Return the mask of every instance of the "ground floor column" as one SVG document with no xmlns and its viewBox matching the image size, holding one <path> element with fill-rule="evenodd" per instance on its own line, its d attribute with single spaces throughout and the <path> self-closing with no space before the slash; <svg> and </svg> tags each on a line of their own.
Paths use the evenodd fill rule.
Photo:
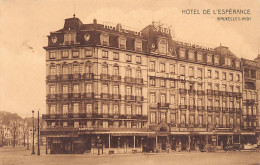
<svg viewBox="0 0 260 165">
<path fill-rule="evenodd" d="M 158 136 L 156 134 L 156 145 L 155 149 L 156 147 L 156 151 L 157 153 L 158 145 Z"/>
<path fill-rule="evenodd" d="M 111 134 L 107 134 L 109 135 L 109 148 L 110 150 L 111 140 Z"/>
<path fill-rule="evenodd" d="M 135 136 L 133 136 L 134 142 L 133 141 L 134 147 L 135 150 Z"/>
<path fill-rule="evenodd" d="M 188 145 L 188 150 L 190 153 L 190 145 L 191 139 L 189 134 L 188 137 L 188 143 L 189 147 Z"/>
</svg>

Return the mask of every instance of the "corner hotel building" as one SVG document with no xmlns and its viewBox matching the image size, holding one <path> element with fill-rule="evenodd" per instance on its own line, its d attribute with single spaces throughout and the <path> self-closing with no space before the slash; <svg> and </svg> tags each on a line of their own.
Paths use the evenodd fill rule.
<svg viewBox="0 0 260 165">
<path fill-rule="evenodd" d="M 120 23 L 115 26 L 100 24 L 94 19 L 92 24 L 84 24 L 75 17 L 65 19 L 64 28 L 51 33 L 48 37 L 48 46 L 44 47 L 46 51 L 46 64 L 47 74 L 46 83 L 47 93 L 46 102 L 47 108 L 43 118 L 47 123 L 47 128 L 40 133 L 47 138 L 47 145 L 49 153 L 79 153 L 88 152 L 97 153 L 97 142 L 100 137 L 104 153 L 112 153 L 141 152 L 143 148 L 149 148 L 158 152 L 179 150 L 197 150 L 207 144 L 212 144 L 215 148 L 222 149 L 230 142 L 235 143 L 257 143 L 256 131 L 259 127 L 258 118 L 257 95 L 256 90 L 251 91 L 251 109 L 255 108 L 257 114 L 250 113 L 244 115 L 255 115 L 257 118 L 243 118 L 243 68 L 240 60 L 227 47 L 221 46 L 214 49 L 210 49 L 195 45 L 191 45 L 173 40 L 169 29 L 161 27 L 154 23 L 145 27 L 140 33 L 125 29 Z"/>
</svg>

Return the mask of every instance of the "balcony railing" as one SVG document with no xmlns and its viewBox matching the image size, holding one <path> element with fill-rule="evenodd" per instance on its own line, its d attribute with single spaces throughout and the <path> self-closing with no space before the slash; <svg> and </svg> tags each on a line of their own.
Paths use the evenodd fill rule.
<svg viewBox="0 0 260 165">
<path fill-rule="evenodd" d="M 213 107 L 211 106 L 207 106 L 207 110 L 209 111 L 213 111 Z"/>
<path fill-rule="evenodd" d="M 79 93 L 72 93 L 72 97 L 75 98 L 81 98 L 81 94 Z"/>
<path fill-rule="evenodd" d="M 230 112 L 231 113 L 235 113 L 235 108 L 229 108 Z"/>
<path fill-rule="evenodd" d="M 135 96 L 135 100 L 138 101 L 143 101 L 144 97 L 143 99 L 143 96 Z"/>
<path fill-rule="evenodd" d="M 221 91 L 215 90 L 214 91 L 214 95 L 218 95 L 218 96 L 222 95 Z"/>
<path fill-rule="evenodd" d="M 194 95 L 196 94 L 196 90 L 188 90 L 188 93 Z"/>
<path fill-rule="evenodd" d="M 57 99 L 58 95 L 56 94 L 48 94 L 47 97 L 47 99 Z"/>
<path fill-rule="evenodd" d="M 214 107 L 214 109 L 213 107 L 214 111 L 218 112 L 222 109 L 219 107 Z"/>
<path fill-rule="evenodd" d="M 200 96 L 205 94 L 204 91 L 200 90 L 199 91 L 198 89 L 197 94 Z"/>
<path fill-rule="evenodd" d="M 110 95 L 109 93 L 101 93 L 101 98 L 105 99 L 109 99 Z"/>
<path fill-rule="evenodd" d="M 60 98 L 64 99 L 68 99 L 70 95 L 69 93 L 63 93 L 65 94 L 60 94 Z"/>
<path fill-rule="evenodd" d="M 72 74 L 72 78 L 73 80 L 77 80 L 81 79 L 81 74 Z"/>
<path fill-rule="evenodd" d="M 94 79 L 94 74 L 92 73 L 84 73 L 83 75 L 83 79 Z"/>
<path fill-rule="evenodd" d="M 187 89 L 185 89 L 181 88 L 180 90 L 179 88 L 179 93 L 182 94 L 187 94 Z"/>
<path fill-rule="evenodd" d="M 222 110 L 225 114 L 226 113 L 228 112 L 228 108 L 224 107 L 223 106 Z"/>
<path fill-rule="evenodd" d="M 110 75 L 108 74 L 101 74 L 100 77 L 101 80 L 109 80 L 110 79 Z"/>
<path fill-rule="evenodd" d="M 137 84 L 143 84 L 143 78 L 136 78 L 135 80 Z"/>
<path fill-rule="evenodd" d="M 121 76 L 116 75 L 112 75 L 112 80 L 115 81 L 121 81 Z"/>
<path fill-rule="evenodd" d="M 126 83 L 134 83 L 135 81 L 136 80 L 132 77 L 126 77 L 124 78 Z"/>
<path fill-rule="evenodd" d="M 204 110 L 206 108 L 203 106 L 198 106 L 197 109 L 200 110 Z"/>
<path fill-rule="evenodd" d="M 187 109 L 187 105 L 179 105 L 179 108 L 182 109 Z"/>
<path fill-rule="evenodd" d="M 60 80 L 67 80 L 71 79 L 71 74 L 64 74 L 60 75 Z"/>
<path fill-rule="evenodd" d="M 212 95 L 213 94 L 213 90 L 207 89 L 207 95 Z"/>
<path fill-rule="evenodd" d="M 91 93 L 84 93 L 82 94 L 82 98 L 94 98 L 94 93 L 93 92 Z"/>
<path fill-rule="evenodd" d="M 158 103 L 158 107 L 169 107 L 169 103 L 164 103 L 160 102 L 162 103 Z"/>
<path fill-rule="evenodd" d="M 132 101 L 136 100 L 135 99 L 135 97 L 131 95 L 125 95 L 125 100 Z"/>
<path fill-rule="evenodd" d="M 230 96 L 229 95 L 228 92 L 224 91 L 222 91 L 222 95 L 226 97 Z"/>
<path fill-rule="evenodd" d="M 121 95 L 119 94 L 112 94 L 112 98 L 118 100 L 122 99 L 121 98 Z"/>
<path fill-rule="evenodd" d="M 191 110 L 196 110 L 196 106 L 194 105 L 190 105 L 189 108 Z"/>
<path fill-rule="evenodd" d="M 58 79 L 58 76 L 56 75 L 48 75 L 47 77 L 47 81 L 53 81 Z"/>
</svg>

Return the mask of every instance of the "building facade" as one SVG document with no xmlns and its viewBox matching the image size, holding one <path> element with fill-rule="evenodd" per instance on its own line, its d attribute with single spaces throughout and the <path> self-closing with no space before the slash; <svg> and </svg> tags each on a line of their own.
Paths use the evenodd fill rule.
<svg viewBox="0 0 260 165">
<path fill-rule="evenodd" d="M 221 46 L 214 49 L 210 49 L 173 40 L 169 29 L 158 25 L 154 22 L 139 32 L 132 31 L 125 28 L 120 24 L 115 25 L 109 24 L 100 24 L 94 19 L 92 24 L 84 24 L 77 18 L 73 17 L 65 20 L 64 27 L 60 30 L 51 33 L 48 37 L 48 46 L 44 47 L 46 51 L 46 81 L 47 97 L 46 102 L 47 108 L 43 118 L 47 123 L 47 129 L 40 131 L 42 135 L 47 137 L 49 153 L 70 153 L 97 152 L 96 148 L 102 148 L 102 152 L 120 153 L 148 151 L 193 150 L 198 150 L 207 145 L 211 145 L 221 150 L 231 143 L 256 143 L 256 131 L 259 125 L 257 95 L 256 89 L 245 89 L 245 68 L 241 60 L 234 55 L 227 47 Z M 245 107 L 252 110 L 253 117 L 245 116 L 241 109 Z M 244 97 L 245 92 L 252 92 L 249 99 Z M 250 141 L 243 140 L 249 137 Z M 250 106 L 247 103 L 250 98 Z M 255 98 L 254 104 L 251 99 Z"/>
</svg>

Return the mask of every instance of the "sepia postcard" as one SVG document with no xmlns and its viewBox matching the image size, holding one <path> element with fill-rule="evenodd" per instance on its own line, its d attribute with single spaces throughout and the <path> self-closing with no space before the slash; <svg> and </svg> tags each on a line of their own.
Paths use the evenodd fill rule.
<svg viewBox="0 0 260 165">
<path fill-rule="evenodd" d="M 151 165 L 164 164 L 241 164 L 245 165 L 260 164 L 260 0 L 146 0 L 139 1 L 133 0 L 0 0 L 0 165 L 35 164 L 39 165 L 94 164 L 125 164 L 147 164 Z"/>
</svg>

